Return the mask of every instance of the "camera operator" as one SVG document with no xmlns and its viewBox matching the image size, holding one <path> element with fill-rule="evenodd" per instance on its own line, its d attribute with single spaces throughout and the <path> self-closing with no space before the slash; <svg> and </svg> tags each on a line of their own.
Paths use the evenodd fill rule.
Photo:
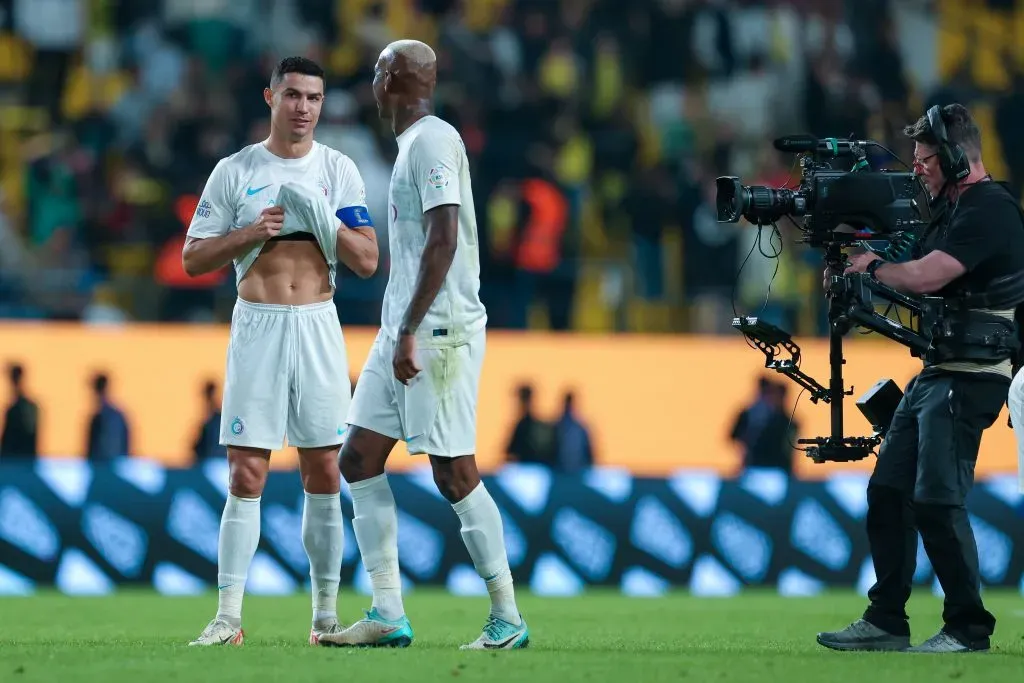
<svg viewBox="0 0 1024 683">
<path fill-rule="evenodd" d="M 870 603 L 862 618 L 839 632 L 817 634 L 819 644 L 838 650 L 905 650 L 921 652 L 988 651 L 996 618 L 985 609 L 980 593 L 979 554 L 964 501 L 973 485 L 975 466 L 983 431 L 995 422 L 1007 397 L 1012 374 L 1011 359 L 988 362 L 955 360 L 925 366 L 908 384 L 882 444 L 868 488 L 867 532 L 877 580 L 868 593 Z M 932 110 L 903 132 L 915 142 L 914 169 L 930 193 L 935 216 L 919 243 L 915 260 L 891 264 L 868 252 L 851 257 L 846 273 L 867 273 L 884 284 L 904 292 L 949 298 L 988 290 L 995 279 L 1024 271 L 1024 229 L 1016 200 L 1003 185 L 992 180 L 982 164 L 980 131 L 965 107 L 955 104 Z M 917 647 L 910 647 L 909 620 L 905 610 L 916 569 L 917 529 L 945 595 L 942 630 Z M 1015 310 L 986 311 L 1013 320 Z"/>
</svg>

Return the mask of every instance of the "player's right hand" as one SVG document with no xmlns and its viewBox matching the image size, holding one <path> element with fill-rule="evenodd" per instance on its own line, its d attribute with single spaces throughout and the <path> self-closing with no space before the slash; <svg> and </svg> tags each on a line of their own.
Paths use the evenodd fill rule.
<svg viewBox="0 0 1024 683">
<path fill-rule="evenodd" d="M 254 236 L 261 241 L 265 241 L 278 235 L 283 227 L 284 215 L 284 208 L 277 206 L 273 206 L 263 210 L 255 222 L 250 227 L 254 233 Z"/>
</svg>

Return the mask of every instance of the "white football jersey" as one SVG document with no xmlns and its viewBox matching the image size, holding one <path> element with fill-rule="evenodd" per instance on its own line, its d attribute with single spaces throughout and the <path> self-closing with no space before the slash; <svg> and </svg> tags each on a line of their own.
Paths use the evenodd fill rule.
<svg viewBox="0 0 1024 683">
<path fill-rule="evenodd" d="M 331 287 L 335 287 L 336 265 L 336 229 L 342 222 L 350 227 L 373 226 L 365 207 L 366 203 L 364 183 L 354 163 L 346 155 L 315 141 L 310 152 L 302 158 L 290 159 L 276 156 L 261 143 L 251 145 L 230 156 L 220 160 L 209 177 L 187 233 L 189 237 L 202 238 L 218 237 L 255 222 L 264 209 L 278 204 L 282 186 L 288 185 L 300 191 L 284 193 L 292 200 L 304 197 L 310 201 L 322 197 L 326 206 L 296 212 L 285 206 L 285 222 L 281 234 L 308 232 L 316 236 L 329 264 Z M 262 250 L 262 242 L 235 260 L 236 284 L 241 282 Z M 322 217 L 316 224 L 310 216 Z M 332 225 L 319 225 L 329 219 Z"/>
<path fill-rule="evenodd" d="M 486 310 L 479 297 L 480 281 L 479 244 L 469 165 L 463 141 L 455 128 L 435 116 L 425 116 L 397 137 L 398 152 L 391 179 L 389 195 L 389 240 L 391 267 L 382 309 L 382 326 L 385 333 L 396 339 L 414 290 L 426 241 L 426 224 L 424 214 L 435 207 L 446 205 L 459 205 L 457 248 L 454 259 L 442 286 L 417 332 L 417 340 L 428 346 L 461 345 L 487 324 Z"/>
</svg>

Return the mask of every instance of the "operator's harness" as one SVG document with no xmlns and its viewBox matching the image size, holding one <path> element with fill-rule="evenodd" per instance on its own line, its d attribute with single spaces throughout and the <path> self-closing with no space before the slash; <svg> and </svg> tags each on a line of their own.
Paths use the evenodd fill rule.
<svg viewBox="0 0 1024 683">
<path fill-rule="evenodd" d="M 1021 350 L 1024 346 L 1024 271 L 994 280 L 984 292 L 974 293 L 964 289 L 956 296 L 944 298 L 926 297 L 920 320 L 920 333 L 931 340 L 930 348 L 919 355 L 928 365 L 950 361 L 972 361 L 991 363 L 1012 359 L 1016 372 L 1021 361 Z M 992 312 L 996 310 L 1014 311 L 1014 317 L 1004 317 Z"/>
<path fill-rule="evenodd" d="M 950 297 L 925 297 L 920 320 L 920 334 L 930 339 L 929 348 L 922 353 L 913 353 L 929 365 L 951 361 L 975 361 L 985 363 L 997 363 L 1008 359 L 1012 361 L 1014 376 L 1024 363 L 1024 271 L 998 278 L 989 283 L 984 292 L 973 292 L 963 286 Z M 954 215 L 944 212 L 940 220 L 932 225 L 937 227 L 940 222 L 948 229 Z M 1019 216 L 1024 230 L 1024 208 L 1010 195 Z M 991 311 L 1014 311 L 1013 316 L 1003 316 Z M 915 246 L 922 244 L 931 227 L 920 238 Z"/>
</svg>

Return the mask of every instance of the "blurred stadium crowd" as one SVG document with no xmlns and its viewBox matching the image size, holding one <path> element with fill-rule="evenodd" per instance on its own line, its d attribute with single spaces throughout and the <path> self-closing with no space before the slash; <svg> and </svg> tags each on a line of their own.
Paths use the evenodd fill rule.
<svg viewBox="0 0 1024 683">
<path fill-rule="evenodd" d="M 180 269 L 180 248 L 201 187 L 218 159 L 268 135 L 263 90 L 274 61 L 290 53 L 321 60 L 328 72 L 327 96 L 317 138 L 354 158 L 366 182 L 371 212 L 386 246 L 386 193 L 396 143 L 377 117 L 370 87 L 372 65 L 382 45 L 397 37 L 421 38 L 436 47 L 441 63 L 438 113 L 460 128 L 470 154 L 484 258 L 484 297 L 494 327 L 722 333 L 729 330 L 733 296 L 742 311 L 758 310 L 803 335 L 821 331 L 818 257 L 793 245 L 793 236 L 782 224 L 785 244 L 774 281 L 767 234 L 736 276 L 759 236 L 750 226 L 719 225 L 714 218 L 714 177 L 739 174 L 746 183 L 783 184 L 792 170 L 769 146 L 773 136 L 795 132 L 877 139 L 910 158 L 899 130 L 932 103 L 959 100 L 973 108 L 986 136 L 986 163 L 996 176 L 1024 184 L 1024 133 L 1020 129 L 1024 13 L 1014 0 L 180 0 L 0 0 L 0 318 L 226 322 L 236 291 L 226 272 L 190 281 Z M 337 299 L 344 324 L 378 324 L 387 259 L 371 280 L 342 278 Z"/>
</svg>

